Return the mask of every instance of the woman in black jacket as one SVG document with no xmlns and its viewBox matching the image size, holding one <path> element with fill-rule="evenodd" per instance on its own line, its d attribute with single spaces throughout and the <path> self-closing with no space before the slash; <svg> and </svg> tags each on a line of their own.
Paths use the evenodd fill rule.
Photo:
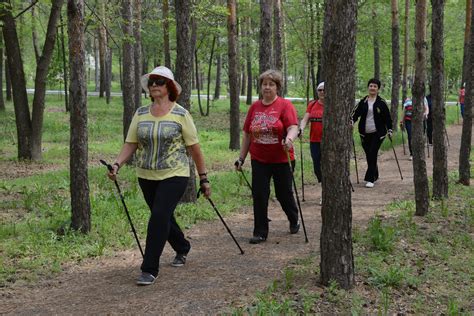
<svg viewBox="0 0 474 316">
<path fill-rule="evenodd" d="M 384 99 L 379 96 L 378 93 L 382 83 L 377 79 L 370 79 L 368 82 L 368 95 L 361 99 L 354 111 L 352 118 L 353 123 L 360 119 L 358 126 L 359 133 L 361 137 L 362 146 L 365 152 L 368 166 L 365 178 L 367 188 L 372 188 L 379 177 L 377 163 L 377 159 L 378 151 L 386 135 L 392 136 L 392 122 L 389 109 Z"/>
</svg>

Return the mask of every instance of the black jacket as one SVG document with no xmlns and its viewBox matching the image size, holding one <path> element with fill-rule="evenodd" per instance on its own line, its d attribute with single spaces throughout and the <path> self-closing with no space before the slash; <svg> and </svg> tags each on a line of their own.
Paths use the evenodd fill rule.
<svg viewBox="0 0 474 316">
<path fill-rule="evenodd" d="M 387 131 L 392 129 L 392 122 L 389 109 L 384 99 L 379 96 L 377 96 L 373 106 L 373 111 L 374 119 L 378 137 L 383 138 L 387 133 Z M 360 100 L 355 109 L 352 118 L 353 122 L 357 121 L 360 116 L 360 120 L 358 126 L 359 133 L 363 136 L 366 134 L 365 131 L 366 120 L 368 109 L 368 96 L 366 96 Z"/>
</svg>

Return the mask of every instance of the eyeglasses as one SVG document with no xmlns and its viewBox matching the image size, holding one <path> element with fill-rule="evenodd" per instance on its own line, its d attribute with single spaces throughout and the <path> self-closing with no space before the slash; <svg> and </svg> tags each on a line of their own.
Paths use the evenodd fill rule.
<svg viewBox="0 0 474 316">
<path fill-rule="evenodd" d="M 154 84 L 158 86 L 162 86 L 166 84 L 168 80 L 167 79 L 158 77 L 159 78 L 149 78 L 148 81 L 148 86 L 152 86 Z"/>
<path fill-rule="evenodd" d="M 317 89 L 318 92 L 324 92 L 326 90 L 322 89 Z"/>
</svg>

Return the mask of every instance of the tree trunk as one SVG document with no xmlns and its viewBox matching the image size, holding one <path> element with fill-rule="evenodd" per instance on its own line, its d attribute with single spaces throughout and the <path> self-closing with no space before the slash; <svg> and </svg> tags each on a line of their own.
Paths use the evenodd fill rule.
<svg viewBox="0 0 474 316">
<path fill-rule="evenodd" d="M 213 100 L 217 100 L 220 98 L 221 80 L 221 71 L 222 67 L 221 62 L 222 56 L 220 52 L 217 53 L 216 64 L 216 71 L 215 88 Z"/>
<path fill-rule="evenodd" d="M 416 5 L 415 38 L 415 78 L 413 88 L 413 100 L 414 112 L 412 120 L 412 142 L 414 181 L 416 208 L 415 215 L 422 216 L 426 215 L 429 210 L 429 191 L 425 157 L 425 147 L 424 149 L 425 139 L 423 129 L 424 98 L 425 94 L 426 68 L 426 50 L 427 46 L 426 39 L 426 21 L 427 11 L 426 0 L 417 0 Z"/>
<path fill-rule="evenodd" d="M 99 83 L 100 81 L 99 90 L 99 97 L 102 98 L 104 97 L 106 84 L 106 55 L 107 39 L 107 35 L 105 27 L 102 23 L 99 23 L 98 29 L 99 49 Z M 105 7 L 106 5 L 104 1 L 100 5 L 100 12 L 101 20 L 105 22 Z M 125 36 L 124 41 L 128 40 Z"/>
<path fill-rule="evenodd" d="M 317 49 L 316 40 L 316 34 L 315 25 L 316 19 L 313 4 L 312 2 L 309 3 L 310 19 L 310 44 L 308 48 L 309 52 L 309 74 L 311 78 L 311 86 L 312 98 L 316 100 L 317 94 L 317 84 L 318 84 L 315 71 L 315 50 Z"/>
<path fill-rule="evenodd" d="M 206 101 L 207 99 L 206 108 L 206 116 L 210 115 L 209 114 L 210 102 L 210 91 L 211 77 L 211 73 L 216 43 L 218 40 L 217 35 L 214 35 L 213 38 L 209 60 L 208 70 L 207 79 L 207 86 Z"/>
<path fill-rule="evenodd" d="M 380 79 L 380 55 L 379 38 L 378 27 L 376 22 L 378 18 L 376 10 L 375 5 L 375 3 L 372 9 L 372 15 L 374 23 L 373 28 L 373 39 L 374 59 L 374 78 L 381 80 Z"/>
<path fill-rule="evenodd" d="M 95 69 L 94 70 L 95 92 L 99 92 L 100 88 L 100 76 L 99 72 L 100 64 L 97 41 L 98 42 L 97 38 L 94 37 L 94 65 Z"/>
<path fill-rule="evenodd" d="M 111 96 L 111 91 L 112 71 L 112 50 L 111 48 L 107 46 L 106 48 L 105 63 L 105 86 L 106 104 L 110 104 Z"/>
<path fill-rule="evenodd" d="M 282 32 L 283 34 L 282 27 L 282 5 L 281 0 L 274 0 L 274 18 L 273 16 L 274 23 L 274 38 L 273 43 L 274 47 L 273 52 L 274 50 L 274 68 L 278 70 L 283 71 L 282 37 Z"/>
<path fill-rule="evenodd" d="M 470 31 L 472 22 L 472 18 L 470 13 L 472 9 L 472 0 L 466 0 L 466 14 L 465 23 L 464 44 L 463 64 L 462 77 L 462 85 L 466 82 L 468 74 L 469 68 L 469 57 L 468 55 L 469 51 Z"/>
<path fill-rule="evenodd" d="M 272 38 L 271 29 L 272 9 L 273 0 L 260 0 L 260 10 L 261 14 L 260 19 L 260 27 L 259 50 L 259 74 L 260 74 L 267 70 L 272 68 Z"/>
<path fill-rule="evenodd" d="M 467 186 L 470 185 L 470 158 L 472 135 L 472 104 L 474 101 L 474 25 L 470 24 L 470 33 L 468 58 L 466 77 L 466 85 L 465 104 L 462 129 L 461 144 L 459 158 L 459 183 Z M 471 5 L 471 11 L 466 13 L 467 15 L 471 15 L 471 19 L 474 18 L 474 9 Z"/>
<path fill-rule="evenodd" d="M 125 140 L 128 130 L 136 108 L 135 103 L 135 69 L 133 35 L 133 24 L 132 20 L 133 16 L 133 12 L 131 0 L 123 0 L 122 3 L 122 31 L 124 35 L 123 44 L 123 85 L 122 89 L 124 109 L 123 116 L 123 139 Z"/>
<path fill-rule="evenodd" d="M 39 62 L 40 54 L 40 49 L 38 43 L 38 36 L 36 28 L 36 24 L 37 18 L 36 13 L 35 6 L 34 2 L 36 2 L 36 0 L 31 0 L 32 7 L 31 8 L 31 18 L 32 38 L 33 45 L 35 56 L 35 60 L 37 64 Z"/>
<path fill-rule="evenodd" d="M 3 40 L 3 36 L 0 32 L 0 112 L 4 112 L 6 110 L 5 105 L 5 103 L 3 93 L 3 78 L 4 56 L 4 51 L 3 49 L 4 45 Z"/>
<path fill-rule="evenodd" d="M 70 185 L 72 220 L 71 227 L 84 233 L 88 233 L 91 228 L 91 208 L 89 195 L 88 174 L 88 143 L 87 120 L 87 92 L 85 71 L 84 22 L 84 0 L 68 0 L 67 8 L 68 20 L 69 52 L 71 82 L 70 87 L 71 104 L 70 121 Z"/>
<path fill-rule="evenodd" d="M 135 91 L 135 109 L 141 106 L 142 88 L 140 83 L 141 77 L 143 73 L 142 64 L 142 46 L 141 27 L 142 29 L 141 2 L 143 0 L 134 0 L 134 11 L 133 32 L 135 41 L 134 44 L 134 69 Z"/>
<path fill-rule="evenodd" d="M 237 84 L 239 76 L 239 61 L 237 47 L 238 47 L 237 30 L 237 23 L 236 0 L 228 0 L 227 3 L 228 14 L 227 19 L 228 41 L 229 79 L 229 83 L 237 83 L 229 85 L 230 99 L 230 115 L 229 119 L 230 127 L 230 138 L 229 149 L 234 150 L 240 149 L 240 112 L 239 108 L 240 104 L 239 95 L 239 85 Z"/>
<path fill-rule="evenodd" d="M 354 285 L 354 265 L 352 245 L 352 214 L 350 180 L 350 153 L 352 134 L 349 124 L 350 116 L 355 95 L 355 60 L 357 5 L 357 0 L 334 0 L 326 2 L 325 21 L 323 40 L 323 67 L 327 77 L 325 83 L 326 96 L 325 101 L 325 112 L 323 118 L 322 161 L 322 226 L 320 243 L 321 255 L 321 284 L 328 285 L 331 280 L 335 280 L 341 288 L 348 289 Z"/>
<path fill-rule="evenodd" d="M 65 42 L 63 22 L 62 14 L 60 11 L 60 22 L 61 42 L 62 59 L 63 63 L 63 80 L 64 84 L 65 102 L 65 107 L 66 113 L 70 111 L 69 103 L 68 86 L 68 78 L 67 63 L 65 47 Z M 94 49 L 95 51 L 95 46 Z"/>
<path fill-rule="evenodd" d="M 192 63 L 193 59 L 193 49 L 194 45 L 191 39 L 191 9 L 188 1 L 180 0 L 175 1 L 176 25 L 176 69 L 175 74 L 176 80 L 182 85 L 182 92 L 178 102 L 188 110 L 189 110 L 191 106 L 190 100 L 191 92 L 191 83 L 193 72 L 193 67 Z"/>
<path fill-rule="evenodd" d="M 445 119 L 446 119 L 444 106 L 445 102 L 444 97 L 444 49 L 443 45 L 444 27 L 444 12 L 445 0 L 431 0 L 432 6 L 432 48 L 431 55 L 432 81 L 430 90 L 432 102 L 433 142 L 433 198 L 440 199 L 448 198 L 448 180 L 447 157 L 447 147 L 445 133 Z"/>
<path fill-rule="evenodd" d="M 28 100 L 26 89 L 26 84 L 21 51 L 14 18 L 10 9 L 9 1 L 3 0 L 0 3 L 0 17 L 3 22 L 3 34 L 7 57 L 12 89 L 15 114 L 15 118 L 17 130 L 18 150 L 18 159 L 31 159 L 31 135 L 32 131 Z"/>
<path fill-rule="evenodd" d="M 193 72 L 192 66 L 194 45 L 191 39 L 191 10 L 192 8 L 188 0 L 175 0 L 176 30 L 176 64 L 175 79 L 182 85 L 182 92 L 178 103 L 190 111 L 191 104 L 190 99 L 191 93 L 191 83 Z M 195 170 L 194 163 L 190 158 L 190 177 L 187 188 L 181 200 L 183 202 L 196 202 Z"/>
<path fill-rule="evenodd" d="M 244 26 L 246 29 L 246 33 L 247 35 L 245 39 L 246 43 L 246 49 L 245 53 L 246 55 L 245 60 L 246 58 L 247 78 L 246 82 L 247 86 L 247 93 L 246 104 L 251 106 L 252 102 L 253 79 L 252 74 L 252 55 L 250 41 L 251 19 L 249 16 L 245 21 Z"/>
<path fill-rule="evenodd" d="M 47 28 L 46 37 L 42 53 L 37 63 L 35 79 L 35 90 L 33 99 L 32 120 L 31 155 L 31 160 L 40 160 L 42 157 L 42 151 L 41 147 L 42 143 L 42 132 L 46 89 L 48 70 L 52 57 L 56 40 L 57 26 L 63 2 L 63 0 L 53 0 Z"/>
<path fill-rule="evenodd" d="M 407 98 L 407 87 L 408 65 L 408 60 L 409 30 L 408 26 L 409 20 L 409 12 L 410 0 L 405 0 L 405 5 L 404 28 L 404 55 L 402 79 L 402 106 L 403 108 L 403 104 Z"/>
<path fill-rule="evenodd" d="M 167 0 L 163 0 L 162 8 L 163 12 L 162 11 L 163 17 L 163 47 L 164 52 L 165 66 L 171 69 L 171 60 L 170 49 L 169 28 L 169 1 Z"/>
<path fill-rule="evenodd" d="M 392 22 L 392 80 L 391 103 L 391 111 L 392 125 L 394 130 L 398 130 L 398 107 L 399 101 L 400 79 L 400 56 L 399 33 L 400 33 L 398 11 L 398 0 L 391 0 Z"/>
<path fill-rule="evenodd" d="M 8 57 L 6 56 L 7 52 L 7 50 L 5 50 L 5 76 L 6 94 L 6 99 L 7 101 L 11 101 L 12 99 L 12 92 L 11 79 L 8 61 Z M 2 36 L 3 38 L 3 33 Z"/>
</svg>

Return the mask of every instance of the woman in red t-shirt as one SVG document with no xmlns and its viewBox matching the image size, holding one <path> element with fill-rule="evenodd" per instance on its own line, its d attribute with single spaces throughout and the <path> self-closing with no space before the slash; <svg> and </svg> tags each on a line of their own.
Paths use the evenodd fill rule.
<svg viewBox="0 0 474 316">
<path fill-rule="evenodd" d="M 248 111 L 244 125 L 241 149 L 239 158 L 235 163 L 237 171 L 241 169 L 247 155 L 250 151 L 252 171 L 252 189 L 254 220 L 253 236 L 249 242 L 253 244 L 257 244 L 267 239 L 269 227 L 268 220 L 268 201 L 270 194 L 270 181 L 272 177 L 276 196 L 288 218 L 290 225 L 290 233 L 294 234 L 299 231 L 298 212 L 292 189 L 292 171 L 289 166 L 287 152 L 289 151 L 292 165 L 294 166 L 293 142 L 297 136 L 298 132 L 297 124 L 298 122 L 295 108 L 291 102 L 279 96 L 282 89 L 282 73 L 275 70 L 267 70 L 259 76 L 259 84 L 262 98 L 252 104 Z"/>
<path fill-rule="evenodd" d="M 310 148 L 314 171 L 315 174 L 319 183 L 321 183 L 322 178 L 321 167 L 321 142 L 322 138 L 323 126 L 324 98 L 324 82 L 321 82 L 317 88 L 318 99 L 312 101 L 308 104 L 306 112 L 303 118 L 300 123 L 300 136 L 303 135 L 304 130 L 308 122 L 311 122 L 310 129 Z"/>
</svg>

